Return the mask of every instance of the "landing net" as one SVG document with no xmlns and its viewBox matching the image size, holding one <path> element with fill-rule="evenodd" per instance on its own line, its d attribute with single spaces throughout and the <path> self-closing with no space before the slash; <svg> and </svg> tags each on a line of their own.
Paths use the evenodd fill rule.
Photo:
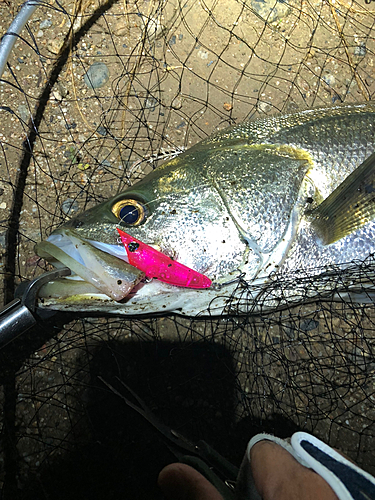
<svg viewBox="0 0 375 500">
<path fill-rule="evenodd" d="M 374 39 L 375 4 L 358 1 L 200 1 L 72 2 L 41 3 L 17 39 L 0 84 L 0 239 L 5 302 L 13 298 L 14 286 L 49 269 L 34 253 L 34 245 L 69 218 L 134 183 L 165 160 L 218 130 L 254 117 L 342 102 L 359 102 L 371 99 L 375 90 Z M 230 317 L 202 319 L 174 317 L 138 319 L 80 317 L 51 327 L 37 338 L 25 337 L 21 349 L 7 353 L 0 368 L 3 401 L 1 455 L 3 490 L 13 498 L 75 498 L 159 498 L 155 483 L 159 470 L 173 458 L 154 432 L 99 380 L 99 376 L 126 393 L 121 381 L 131 387 L 163 422 L 194 440 L 203 439 L 238 465 L 248 439 L 258 431 L 269 431 L 284 437 L 302 428 L 343 451 L 369 472 L 375 474 L 375 362 L 374 309 L 371 299 L 359 306 L 346 294 L 349 286 L 361 289 L 363 282 L 374 282 L 374 260 L 369 260 L 326 270 L 320 279 L 304 273 L 271 281 L 254 302 L 250 300 L 248 283 L 238 283 L 249 314 L 237 315 L 235 303 Z M 5 32 L 19 8 L 15 3 L 0 3 L 1 31 Z M 282 298 L 277 311 L 270 311 L 267 301 L 277 287 Z"/>
</svg>

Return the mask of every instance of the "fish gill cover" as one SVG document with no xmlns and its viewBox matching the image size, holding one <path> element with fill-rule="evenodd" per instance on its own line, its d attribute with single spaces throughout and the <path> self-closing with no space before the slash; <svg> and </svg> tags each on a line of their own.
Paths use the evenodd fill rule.
<svg viewBox="0 0 375 500">
<path fill-rule="evenodd" d="M 49 269 L 47 263 L 34 255 L 34 245 L 71 217 L 134 184 L 163 161 L 220 129 L 256 117 L 338 103 L 371 101 L 375 90 L 374 3 L 319 0 L 313 2 L 244 0 L 210 1 L 67 2 L 42 3 L 18 38 L 0 85 L 0 216 L 1 270 L 5 303 L 12 299 L 16 285 Z M 323 269 L 320 278 L 304 271 L 276 277 L 264 286 L 254 302 L 250 284 L 239 280 L 238 288 L 249 313 L 237 315 L 235 301 L 230 314 L 222 318 L 92 318 L 85 315 L 50 321 L 1 354 L 2 405 L 0 458 L 2 489 L 13 498 L 76 498 L 118 498 L 119 494 L 136 498 L 158 498 L 155 482 L 159 470 L 172 459 L 162 442 L 98 377 L 127 393 L 121 382 L 133 388 L 162 421 L 194 440 L 203 439 L 234 463 L 239 464 L 248 439 L 260 429 L 288 437 L 295 429 L 307 430 L 344 452 L 370 473 L 375 473 L 375 359 L 374 307 L 370 296 L 366 304 L 353 303 L 347 289 L 367 290 L 361 285 L 374 282 L 374 259 Z M 6 31 L 19 6 L 4 1 L 0 6 L 2 33 Z M 268 305 L 277 289 L 278 309 L 270 311 Z"/>
</svg>

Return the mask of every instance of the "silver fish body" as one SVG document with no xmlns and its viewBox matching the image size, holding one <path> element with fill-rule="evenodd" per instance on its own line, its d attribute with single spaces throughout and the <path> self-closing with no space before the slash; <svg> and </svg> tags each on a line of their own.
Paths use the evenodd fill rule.
<svg viewBox="0 0 375 500">
<path fill-rule="evenodd" d="M 121 302 L 109 301 L 101 289 L 84 291 L 82 284 L 65 278 L 57 283 L 47 286 L 43 292 L 45 307 L 91 310 L 133 315 L 149 313 L 172 312 L 190 315 L 209 312 L 216 314 L 226 313 L 229 297 L 232 306 L 238 285 L 232 281 L 241 273 L 247 283 L 265 283 L 271 273 L 317 268 L 365 258 L 374 251 L 375 225 L 370 214 L 360 227 L 332 242 L 324 242 L 315 218 L 311 215 L 374 150 L 375 105 L 371 102 L 310 110 L 287 115 L 264 118 L 241 124 L 219 132 L 159 167 L 134 186 L 71 220 L 52 233 L 47 242 L 64 249 L 85 266 L 84 259 L 69 249 L 69 240 L 76 239 L 86 242 L 102 252 L 117 257 L 119 267 L 126 265 L 126 253 L 116 231 L 117 227 L 193 269 L 208 276 L 216 285 L 206 290 L 195 290 L 176 287 L 156 280 L 137 283 L 144 277 L 134 269 L 134 281 Z M 48 260 L 48 252 L 43 251 L 43 241 L 36 251 Z M 74 301 L 66 299 L 73 294 Z"/>
</svg>

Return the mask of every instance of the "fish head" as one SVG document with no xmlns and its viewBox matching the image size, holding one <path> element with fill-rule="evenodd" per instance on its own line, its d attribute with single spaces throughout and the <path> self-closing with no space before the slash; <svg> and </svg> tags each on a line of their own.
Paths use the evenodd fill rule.
<svg viewBox="0 0 375 500">
<path fill-rule="evenodd" d="M 143 274 L 128 263 L 127 253 L 118 233 L 119 229 L 193 270 L 203 274 L 218 283 L 227 281 L 239 274 L 238 270 L 248 257 L 248 247 L 237 228 L 225 203 L 197 157 L 199 153 L 192 152 L 174 159 L 155 170 L 138 183 L 110 199 L 80 214 L 57 229 L 47 239 L 36 246 L 36 253 L 57 266 L 66 265 L 86 282 L 94 274 L 100 278 L 89 282 L 114 300 L 122 300 L 141 288 L 153 294 L 173 293 L 175 287 L 166 283 L 150 284 Z M 109 271 L 113 278 L 110 283 L 104 282 Z"/>
</svg>

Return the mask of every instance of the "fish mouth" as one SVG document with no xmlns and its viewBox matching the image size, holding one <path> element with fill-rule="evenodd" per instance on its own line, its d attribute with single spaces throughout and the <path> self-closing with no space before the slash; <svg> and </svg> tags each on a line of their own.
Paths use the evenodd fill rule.
<svg viewBox="0 0 375 500">
<path fill-rule="evenodd" d="M 57 268 L 69 267 L 73 276 L 60 279 L 56 282 L 53 290 L 52 285 L 46 285 L 38 296 L 49 295 L 53 292 L 57 292 L 60 298 L 91 294 L 91 295 L 102 294 L 116 301 L 121 301 L 126 298 L 145 277 L 144 273 L 128 263 L 126 252 L 123 245 L 112 245 L 79 238 L 69 228 L 52 233 L 45 241 L 39 242 L 35 248 L 36 253 Z"/>
<path fill-rule="evenodd" d="M 79 236 L 70 228 L 55 230 L 46 240 L 38 243 L 34 249 L 37 254 L 58 269 L 65 267 L 70 268 L 72 274 L 52 281 L 42 286 L 38 294 L 39 306 L 46 309 L 126 316 L 180 314 L 187 316 L 205 315 L 209 309 L 211 314 L 222 310 L 226 305 L 227 298 L 225 293 L 218 297 L 215 288 L 194 289 L 175 286 L 157 279 L 146 279 L 145 273 L 127 262 L 127 251 L 114 234 L 113 244 L 96 241 Z"/>
</svg>

